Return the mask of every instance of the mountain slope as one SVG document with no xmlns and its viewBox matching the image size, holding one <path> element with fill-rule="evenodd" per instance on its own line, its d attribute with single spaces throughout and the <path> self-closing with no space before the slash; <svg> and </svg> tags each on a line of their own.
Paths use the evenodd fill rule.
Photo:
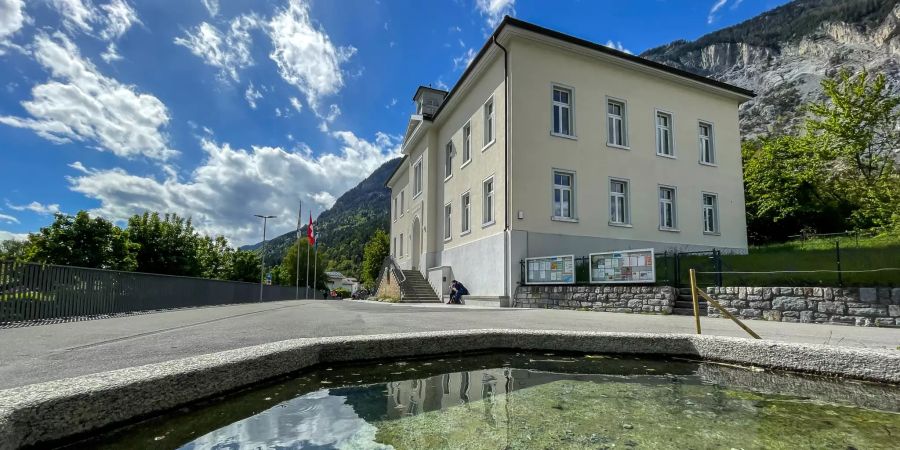
<svg viewBox="0 0 900 450">
<path fill-rule="evenodd" d="M 363 247 L 376 229 L 389 230 L 390 198 L 390 190 L 383 185 L 400 163 L 401 158 L 396 158 L 386 162 L 356 186 L 340 196 L 331 208 L 321 213 L 316 221 L 318 240 L 321 249 L 329 262 L 328 269 L 340 271 L 349 276 L 358 276 L 362 259 Z M 280 263 L 286 250 L 295 243 L 296 231 L 291 231 L 267 241 L 265 260 L 269 266 Z M 246 250 L 257 250 L 261 247 L 261 243 L 241 247 Z M 304 224 L 301 232 L 305 237 L 307 228 Z"/>
<path fill-rule="evenodd" d="M 753 90 L 758 97 L 742 105 L 740 118 L 742 131 L 746 137 L 788 130 L 797 125 L 802 115 L 800 105 L 821 98 L 820 81 L 844 68 L 856 73 L 860 68 L 885 73 L 894 92 L 900 92 L 900 6 L 896 0 L 795 0 L 744 22 L 703 36 L 694 41 L 679 40 L 644 52 L 641 56 L 665 64 Z"/>
</svg>

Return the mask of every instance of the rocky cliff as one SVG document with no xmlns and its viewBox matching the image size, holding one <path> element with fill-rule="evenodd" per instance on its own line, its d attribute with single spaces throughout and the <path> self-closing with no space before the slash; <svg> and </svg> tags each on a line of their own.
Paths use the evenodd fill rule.
<svg viewBox="0 0 900 450">
<path fill-rule="evenodd" d="M 803 115 L 801 104 L 819 99 L 822 94 L 820 81 L 844 68 L 854 73 L 864 68 L 872 72 L 885 73 L 894 92 L 900 92 L 900 4 L 895 0 L 797 0 L 737 25 L 704 36 L 694 41 L 678 41 L 646 51 L 641 56 L 755 91 L 758 97 L 744 104 L 741 110 L 741 126 L 746 138 L 796 127 Z"/>
</svg>

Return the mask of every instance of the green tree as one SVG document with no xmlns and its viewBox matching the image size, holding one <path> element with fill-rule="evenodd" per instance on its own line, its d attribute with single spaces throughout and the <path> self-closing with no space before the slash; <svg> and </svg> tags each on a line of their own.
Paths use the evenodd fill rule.
<svg viewBox="0 0 900 450">
<path fill-rule="evenodd" d="M 299 254 L 299 286 L 307 286 L 307 250 L 310 249 L 306 238 L 300 238 L 286 251 L 280 266 L 283 279 L 281 284 L 289 286 L 294 286 L 296 281 L 295 274 L 297 273 L 298 257 Z M 309 255 L 309 284 L 312 285 L 315 273 L 314 258 L 318 259 L 316 288 L 324 290 L 326 278 L 324 274 L 327 264 L 322 247 L 320 244 L 317 255 L 314 247 Z"/>
<path fill-rule="evenodd" d="M 9 240 L 4 241 L 0 241 L 0 261 L 24 261 L 27 259 L 28 245 L 27 241 Z"/>
<path fill-rule="evenodd" d="M 137 265 L 136 258 L 136 246 L 130 242 L 126 233 L 107 220 L 100 217 L 91 218 L 87 211 L 80 211 L 74 216 L 56 213 L 52 224 L 35 233 L 29 235 L 27 255 L 28 260 L 43 263 L 118 270 L 134 270 Z"/>
<path fill-rule="evenodd" d="M 228 279 L 229 275 L 228 270 L 229 259 L 234 251 L 228 244 L 227 240 L 223 237 L 219 236 L 214 239 L 208 236 L 204 236 L 197 239 L 196 247 L 197 255 L 197 259 L 200 269 L 199 276 L 206 278 L 223 279 Z"/>
<path fill-rule="evenodd" d="M 259 255 L 251 251 L 238 250 L 228 253 L 226 268 L 227 276 L 224 278 L 234 281 L 258 282 L 260 275 L 260 260 Z"/>
<path fill-rule="evenodd" d="M 137 271 L 164 274 L 190 276 L 198 276 L 202 274 L 202 270 L 197 251 L 199 236 L 195 232 L 190 219 L 184 219 L 175 214 L 166 214 L 161 218 L 158 212 L 145 212 L 141 215 L 132 216 L 128 221 L 127 235 L 131 241 L 139 245 L 136 256 L 137 262 Z"/>
<path fill-rule="evenodd" d="M 373 234 L 369 241 L 365 244 L 363 256 L 361 280 L 367 288 L 373 289 L 378 278 L 384 259 L 389 255 L 390 247 L 390 239 L 387 233 L 381 229 L 377 229 Z"/>
<path fill-rule="evenodd" d="M 839 193 L 857 206 L 850 217 L 857 227 L 884 226 L 896 220 L 897 210 L 900 205 L 900 187 L 896 152 L 900 147 L 900 96 L 894 95 L 889 88 L 884 73 L 872 77 L 866 70 L 855 75 L 843 70 L 836 78 L 823 80 L 822 84 L 827 100 L 809 105 L 812 116 L 807 123 L 808 135 L 816 141 L 814 156 L 828 169 L 821 172 L 822 180 L 828 190 Z"/>
</svg>

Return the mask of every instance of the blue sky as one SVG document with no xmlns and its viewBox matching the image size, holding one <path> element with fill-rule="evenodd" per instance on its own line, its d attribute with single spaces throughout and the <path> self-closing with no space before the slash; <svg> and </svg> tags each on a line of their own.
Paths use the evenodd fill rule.
<svg viewBox="0 0 900 450">
<path fill-rule="evenodd" d="M 403 0 L 232 0 L 0 0 L 0 171 L 0 239 L 19 238 L 49 223 L 55 210 L 71 214 L 84 209 L 117 221 L 147 209 L 190 216 L 201 232 L 224 235 L 237 245 L 258 241 L 259 229 L 251 214 L 277 214 L 269 232 L 282 233 L 295 226 L 298 200 L 315 216 L 399 150 L 399 139 L 412 108 L 411 97 L 418 84 L 451 87 L 504 13 L 586 39 L 638 53 L 676 39 L 692 39 L 783 4 L 785 0 L 615 0 L 573 1 L 453 0 L 442 2 Z"/>
</svg>

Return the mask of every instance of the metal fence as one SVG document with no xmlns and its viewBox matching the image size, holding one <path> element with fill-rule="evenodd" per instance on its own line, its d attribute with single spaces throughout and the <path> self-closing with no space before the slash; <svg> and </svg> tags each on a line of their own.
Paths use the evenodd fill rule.
<svg viewBox="0 0 900 450">
<path fill-rule="evenodd" d="M 44 320 L 83 316 L 94 316 L 153 310 L 256 302 L 260 302 L 260 287 L 258 283 L 228 281 L 165 275 L 83 268 L 32 263 L 0 262 L 0 326 L 19 322 Z M 296 287 L 280 286 L 264 286 L 262 301 L 295 299 Z"/>
</svg>

